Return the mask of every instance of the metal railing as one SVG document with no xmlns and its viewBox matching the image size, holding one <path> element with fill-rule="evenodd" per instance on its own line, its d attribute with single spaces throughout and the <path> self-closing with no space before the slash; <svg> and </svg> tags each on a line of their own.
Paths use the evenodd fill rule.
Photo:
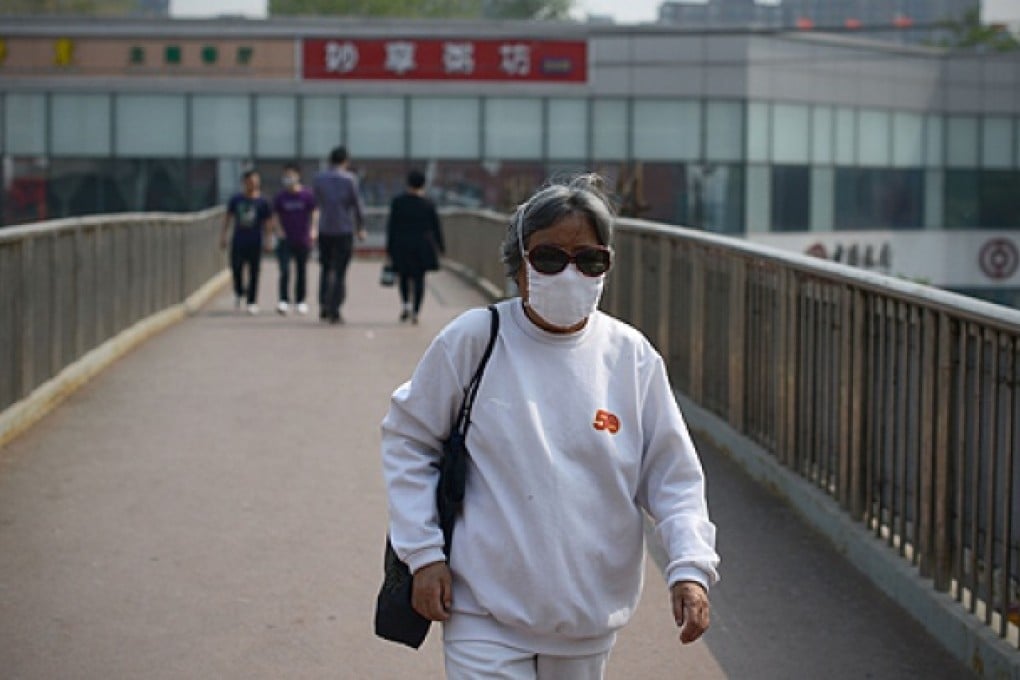
<svg viewBox="0 0 1020 680">
<path fill-rule="evenodd" d="M 857 269 L 692 230 L 633 220 L 620 220 L 616 238 L 616 261 L 602 305 L 608 312 L 640 328 L 665 358 L 675 387 L 763 447 L 781 463 L 824 491 L 846 512 L 885 541 L 939 591 L 949 593 L 1011 645 L 1017 646 L 1020 566 L 1020 312 Z M 444 216 L 448 257 L 497 285 L 504 279 L 498 253 L 507 217 L 484 212 L 450 212 Z"/>
<path fill-rule="evenodd" d="M 217 245 L 222 207 L 191 214 L 125 214 L 66 219 L 0 229 L 0 411 L 22 399 L 78 358 L 143 318 L 181 302 L 224 267 L 224 257 Z"/>
</svg>

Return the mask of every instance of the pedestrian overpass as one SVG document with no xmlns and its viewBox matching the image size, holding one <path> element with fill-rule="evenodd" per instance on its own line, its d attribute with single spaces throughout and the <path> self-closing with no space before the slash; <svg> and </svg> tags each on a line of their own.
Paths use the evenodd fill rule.
<svg viewBox="0 0 1020 680">
<path fill-rule="evenodd" d="M 373 240 L 352 267 L 348 324 L 332 329 L 309 317 L 236 317 L 225 291 L 224 261 L 218 247 L 219 210 L 187 215 L 150 214 L 80 218 L 0 230 L 0 640 L 0 666 L 20 677 L 441 677 L 436 635 L 418 656 L 373 639 L 369 624 L 385 526 L 377 430 L 389 391 L 407 376 L 433 334 L 455 314 L 504 293 L 498 251 L 506 216 L 482 211 L 445 211 L 447 267 L 431 280 L 422 326 L 400 326 L 394 292 L 376 285 L 382 214 L 373 214 Z M 651 560 L 642 607 L 614 653 L 609 677 L 952 677 L 1020 677 L 1020 365 L 1020 313 L 888 277 L 669 225 L 620 220 L 616 263 L 603 303 L 606 310 L 641 329 L 661 351 L 706 464 L 712 515 L 719 525 L 722 581 L 713 593 L 714 625 L 702 643 L 680 650 Z M 263 276 L 263 300 L 273 299 L 274 275 Z"/>
</svg>

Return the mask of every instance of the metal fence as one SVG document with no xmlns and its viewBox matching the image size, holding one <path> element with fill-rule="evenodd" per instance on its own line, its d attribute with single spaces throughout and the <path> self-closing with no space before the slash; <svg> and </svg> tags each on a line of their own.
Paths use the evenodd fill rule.
<svg viewBox="0 0 1020 680">
<path fill-rule="evenodd" d="M 1020 312 L 844 266 L 687 229 L 621 219 L 616 236 L 616 261 L 602 305 L 608 312 L 640 328 L 664 355 L 675 387 L 765 448 L 780 462 L 829 494 L 842 508 L 930 579 L 935 589 L 949 594 L 1015 647 L 1020 597 Z M 444 216 L 449 258 L 498 285 L 503 277 L 498 252 L 507 217 L 482 212 L 455 212 Z"/>
<path fill-rule="evenodd" d="M 147 316 L 181 302 L 224 267 L 224 256 L 217 246 L 222 208 L 186 215 L 156 214 L 109 215 L 52 221 L 28 226 L 0 229 L 0 412 L 23 398 L 87 352 Z"/>
</svg>

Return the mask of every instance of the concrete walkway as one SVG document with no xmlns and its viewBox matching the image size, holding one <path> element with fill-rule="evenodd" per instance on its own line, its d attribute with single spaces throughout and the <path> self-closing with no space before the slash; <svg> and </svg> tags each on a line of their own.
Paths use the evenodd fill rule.
<svg viewBox="0 0 1020 680">
<path fill-rule="evenodd" d="M 252 318 L 236 312 L 226 292 L 200 313 L 141 346 L 78 392 L 32 429 L 0 451 L 0 679 L 195 679 L 442 678 L 441 647 L 436 630 L 421 651 L 413 652 L 373 638 L 371 620 L 380 574 L 386 515 L 378 448 L 378 426 L 392 389 L 407 377 L 431 338 L 451 317 L 485 301 L 446 272 L 431 277 L 421 326 L 399 325 L 396 291 L 377 286 L 378 262 L 354 263 L 344 326 L 325 326 L 317 318 L 275 315 L 275 269 L 267 261 L 261 293 L 262 315 Z M 664 587 L 651 559 L 642 604 L 612 655 L 609 678 L 963 678 L 968 673 L 778 500 L 757 487 L 727 460 L 703 447 L 712 511 L 719 528 L 723 581 L 713 592 L 714 626 L 703 642 L 680 648 Z"/>
</svg>

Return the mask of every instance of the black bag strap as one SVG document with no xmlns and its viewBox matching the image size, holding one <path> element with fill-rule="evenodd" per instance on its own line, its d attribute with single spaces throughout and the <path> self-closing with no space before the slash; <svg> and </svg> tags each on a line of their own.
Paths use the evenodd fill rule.
<svg viewBox="0 0 1020 680">
<path fill-rule="evenodd" d="M 492 353 L 499 329 L 499 315 L 495 305 L 489 305 L 488 309 L 491 313 L 490 336 L 487 346 L 468 387 L 456 422 L 455 430 L 459 432 L 465 439 L 470 425 L 470 415 L 479 387 L 480 382 L 489 359 Z"/>
</svg>

